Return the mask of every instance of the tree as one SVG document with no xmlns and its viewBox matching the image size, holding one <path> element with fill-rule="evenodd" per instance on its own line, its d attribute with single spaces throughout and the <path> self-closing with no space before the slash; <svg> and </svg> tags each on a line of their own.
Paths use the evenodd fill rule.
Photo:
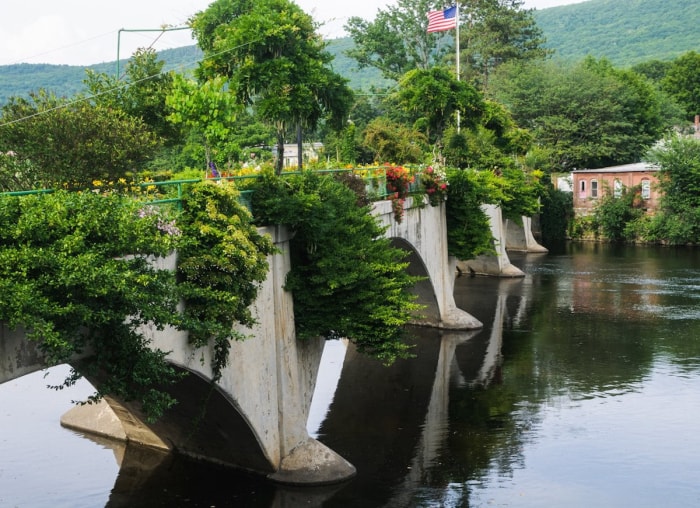
<svg viewBox="0 0 700 508">
<path fill-rule="evenodd" d="M 448 125 L 456 123 L 456 113 L 460 111 L 465 127 L 476 125 L 483 112 L 483 104 L 481 94 L 473 87 L 467 83 L 458 81 L 448 70 L 442 67 L 434 67 L 428 70 L 415 69 L 405 74 L 399 83 L 399 88 L 396 94 L 396 103 L 416 129 L 422 132 L 431 143 L 440 141 L 443 133 Z"/>
<path fill-rule="evenodd" d="M 507 64 L 493 77 L 489 89 L 491 96 L 508 107 L 518 125 L 531 131 L 537 143 L 551 149 L 552 167 L 562 171 L 578 168 L 593 168 L 638 161 L 650 146 L 660 137 L 671 121 L 662 115 L 661 105 L 665 103 L 660 93 L 644 78 L 630 71 L 617 71 L 608 62 L 589 59 L 574 65 L 562 65 L 551 62 L 542 62 L 535 64 Z"/>
<path fill-rule="evenodd" d="M 156 51 L 151 48 L 140 48 L 132 56 L 126 66 L 124 79 L 104 73 L 99 73 L 91 69 L 86 69 L 86 76 L 84 82 L 95 104 L 107 108 L 117 108 L 132 116 L 140 119 L 169 145 L 179 141 L 179 133 L 167 119 L 166 97 L 170 94 L 173 84 L 174 74 L 163 72 L 164 61 L 158 59 Z"/>
<path fill-rule="evenodd" d="M 398 0 L 395 6 L 388 6 L 387 10 L 378 10 L 374 21 L 370 22 L 358 17 L 351 17 L 345 27 L 355 44 L 355 48 L 348 51 L 348 56 L 355 58 L 361 68 L 370 66 L 379 69 L 385 77 L 396 80 L 412 69 L 427 69 L 441 60 L 448 53 L 455 50 L 452 41 L 443 33 L 427 33 L 427 12 L 433 8 L 433 2 L 429 0 Z"/>
<path fill-rule="evenodd" d="M 487 87 L 490 74 L 498 67 L 507 62 L 539 61 L 545 58 L 552 52 L 543 47 L 545 39 L 534 19 L 531 10 L 522 10 L 523 0 L 463 0 L 460 4 L 467 21 L 465 29 L 460 32 L 460 60 L 466 64 L 462 66 L 462 71 L 467 80 L 478 84 L 483 88 Z"/>
<path fill-rule="evenodd" d="M 700 54 L 694 51 L 690 51 L 674 60 L 668 69 L 666 75 L 661 81 L 663 89 L 677 101 L 684 110 L 686 119 L 693 119 L 694 115 L 700 114 Z"/>
<path fill-rule="evenodd" d="M 650 161 L 656 163 L 659 167 L 659 179 L 662 196 L 660 203 L 660 211 L 654 217 L 654 239 L 663 240 L 673 244 L 700 243 L 700 141 L 691 137 L 674 136 L 668 139 L 661 145 L 652 150 L 649 155 Z"/>
<path fill-rule="evenodd" d="M 455 60 L 455 32 L 427 33 L 427 13 L 435 8 L 435 2 L 424 0 L 398 0 L 397 5 L 388 7 L 386 11 L 378 10 L 375 20 L 370 23 L 354 16 L 345 27 L 357 46 L 347 53 L 361 65 L 377 67 L 387 78 L 398 79 L 411 69 L 427 69 L 435 65 Z M 460 59 L 462 74 L 469 82 L 485 84 L 491 71 L 506 61 L 540 59 L 550 53 L 542 47 L 544 39 L 532 16 L 531 11 L 522 10 L 522 0 L 460 0 L 460 7 L 460 44 Z"/>
<path fill-rule="evenodd" d="M 200 79 L 222 76 L 228 77 L 228 88 L 242 105 L 251 106 L 261 119 L 275 128 L 277 140 L 277 172 L 281 172 L 283 161 L 283 146 L 288 135 L 298 133 L 301 128 L 313 129 L 324 118 L 328 118 L 331 125 L 341 129 L 351 105 L 352 94 L 345 80 L 327 67 L 333 57 L 325 50 L 325 44 L 316 32 L 312 18 L 292 2 L 285 0 L 266 0 L 253 2 L 249 0 L 217 0 L 204 11 L 197 13 L 191 20 L 192 29 L 205 56 L 196 73 Z"/>
<path fill-rule="evenodd" d="M 390 120 L 385 117 L 379 117 L 368 124 L 364 132 L 364 144 L 371 148 L 375 155 L 374 160 L 378 162 L 401 161 L 405 163 L 418 162 L 422 160 L 424 151 L 427 147 L 427 141 L 421 133 Z"/>
<path fill-rule="evenodd" d="M 43 90 L 32 94 L 29 99 L 15 98 L 2 108 L 0 120 L 0 152 L 12 151 L 20 165 L 27 161 L 36 169 L 37 175 L 36 181 L 42 186 L 51 187 L 64 184 L 82 186 L 89 186 L 95 180 L 115 180 L 132 175 L 140 170 L 142 164 L 152 157 L 158 147 L 157 138 L 141 120 L 118 110 L 90 104 L 88 100 L 79 97 L 72 101 L 61 99 Z"/>
<path fill-rule="evenodd" d="M 171 94 L 167 97 L 166 102 L 170 110 L 168 120 L 175 125 L 182 125 L 193 135 L 202 139 L 205 150 L 205 155 L 207 166 L 213 161 L 212 151 L 217 147 L 224 146 L 231 133 L 236 112 L 240 111 L 240 106 L 235 103 L 234 98 L 226 89 L 226 79 L 222 77 L 216 77 L 200 83 L 190 80 L 178 75 L 175 79 Z"/>
</svg>

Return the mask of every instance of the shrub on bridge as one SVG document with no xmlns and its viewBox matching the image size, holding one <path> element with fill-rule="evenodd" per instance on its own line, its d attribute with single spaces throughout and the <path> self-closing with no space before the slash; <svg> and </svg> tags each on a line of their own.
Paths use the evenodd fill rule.
<svg viewBox="0 0 700 508">
<path fill-rule="evenodd" d="M 115 193 L 74 192 L 0 197 L 0 314 L 0 319 L 13 327 L 24 326 L 29 340 L 36 340 L 49 365 L 68 362 L 74 354 L 87 350 L 92 355 L 80 364 L 80 372 L 100 381 L 95 400 L 103 394 L 141 401 L 145 413 L 152 419 L 177 402 L 159 388 L 177 380 L 179 375 L 165 360 L 166 353 L 152 350 L 147 339 L 139 332 L 139 326 L 148 322 L 160 329 L 168 325 L 187 330 L 195 347 L 214 345 L 213 371 L 216 380 L 226 362 L 230 341 L 241 337 L 232 332 L 232 323 L 253 324 L 249 308 L 267 271 L 266 256 L 275 250 L 269 238 L 261 236 L 251 222 L 250 213 L 237 201 L 238 193 L 231 184 L 205 182 L 191 186 L 183 202 L 184 210 L 177 223 L 159 209 Z M 154 268 L 149 258 L 170 254 L 176 247 L 179 253 L 178 274 Z M 72 385 L 79 376 L 74 369 L 63 384 Z M 187 302 L 183 313 L 176 308 L 181 297 Z"/>
<path fill-rule="evenodd" d="M 81 366 L 81 371 L 101 378 L 100 393 L 110 393 L 127 399 L 140 398 L 149 414 L 156 415 L 175 402 L 164 393 L 152 388 L 157 383 L 167 383 L 177 378 L 175 372 L 164 360 L 164 353 L 150 350 L 146 340 L 136 331 L 139 325 L 148 321 L 160 327 L 172 323 L 176 312 L 175 278 L 170 272 L 154 269 L 148 261 L 148 256 L 162 256 L 174 249 L 179 237 L 171 222 L 158 213 L 143 214 L 140 204 L 117 195 L 57 192 L 48 194 L 0 198 L 0 295 L 0 319 L 12 327 L 23 326 L 29 339 L 37 341 L 49 364 L 65 363 L 76 353 L 87 350 L 92 353 L 91 361 Z M 64 383 L 71 385 L 78 378 L 74 370 Z"/>
<path fill-rule="evenodd" d="M 186 302 L 180 327 L 188 330 L 190 342 L 198 347 L 207 346 L 211 340 L 214 348 L 213 381 L 218 380 L 227 361 L 231 341 L 245 338 L 231 329 L 234 322 L 251 327 L 254 323 L 250 308 L 257 295 L 259 284 L 264 281 L 268 271 L 267 256 L 274 252 L 274 247 L 269 237 L 260 235 L 254 225 L 249 212 L 238 200 L 239 194 L 232 183 L 224 181 L 217 183 L 205 181 L 190 187 L 183 199 L 183 211 L 178 222 L 183 231 L 183 238 L 178 254 L 179 293 Z"/>
<path fill-rule="evenodd" d="M 409 349 L 403 340 L 404 326 L 418 309 L 415 298 L 409 291 L 419 279 L 406 273 L 406 252 L 393 247 L 367 206 L 359 206 L 356 194 L 331 176 L 305 171 L 301 176 L 280 178 L 268 173 L 255 182 L 253 201 L 254 216 L 259 224 L 284 224 L 294 233 L 290 244 L 291 268 L 285 288 L 293 292 L 296 330 L 299 338 L 322 336 L 331 339 L 346 337 L 356 344 L 359 351 L 372 355 L 387 363 L 408 355 Z"/>
</svg>

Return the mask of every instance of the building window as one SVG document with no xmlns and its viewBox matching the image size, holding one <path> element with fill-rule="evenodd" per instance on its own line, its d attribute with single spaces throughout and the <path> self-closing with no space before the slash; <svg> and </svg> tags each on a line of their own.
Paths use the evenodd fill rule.
<svg viewBox="0 0 700 508">
<path fill-rule="evenodd" d="M 598 196 L 598 181 L 594 179 L 595 180 L 591 180 L 591 198 L 597 198 Z"/>
<path fill-rule="evenodd" d="M 585 198 L 586 196 L 586 182 L 585 180 L 581 180 L 580 183 L 580 196 L 581 198 Z"/>
<path fill-rule="evenodd" d="M 651 191 L 651 185 L 650 180 L 644 178 L 641 182 L 641 195 L 642 199 L 646 199 L 644 200 L 650 199 Z"/>
<path fill-rule="evenodd" d="M 619 179 L 615 179 L 614 182 L 614 197 L 617 198 L 621 197 L 623 188 L 622 183 Z"/>
</svg>

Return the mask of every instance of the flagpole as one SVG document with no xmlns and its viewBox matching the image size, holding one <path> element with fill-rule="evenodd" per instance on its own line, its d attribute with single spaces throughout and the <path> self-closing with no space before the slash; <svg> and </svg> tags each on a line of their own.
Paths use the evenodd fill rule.
<svg viewBox="0 0 700 508">
<path fill-rule="evenodd" d="M 460 23 L 459 8 L 460 2 L 457 0 L 456 3 L 456 53 L 456 73 L 457 81 L 460 81 Z M 457 111 L 457 133 L 460 134 L 460 125 L 461 121 L 459 108 Z"/>
</svg>

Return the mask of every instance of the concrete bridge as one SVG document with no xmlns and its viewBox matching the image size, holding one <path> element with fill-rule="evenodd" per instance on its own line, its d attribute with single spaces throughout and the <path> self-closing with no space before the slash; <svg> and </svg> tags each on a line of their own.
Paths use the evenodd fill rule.
<svg viewBox="0 0 700 508">
<path fill-rule="evenodd" d="M 175 452 L 188 456 L 261 473 L 280 483 L 307 485 L 337 483 L 353 476 L 356 468 L 341 456 L 308 435 L 306 424 L 325 340 L 298 341 L 295 336 L 292 295 L 282 289 L 289 266 L 289 239 L 284 228 L 266 228 L 281 253 L 268 257 L 269 272 L 251 309 L 258 323 L 254 328 L 239 330 L 251 338 L 232 344 L 228 364 L 219 383 L 211 387 L 210 350 L 190 348 L 186 333 L 171 329 L 144 328 L 143 332 L 154 347 L 169 352 L 168 361 L 190 375 L 169 389 L 179 402 L 156 423 L 148 423 L 136 404 L 108 397 L 104 398 L 112 411 L 87 406 L 78 407 L 63 418 L 64 425 L 121 439 L 128 443 Z M 403 222 L 394 222 L 390 201 L 375 202 L 374 212 L 380 222 L 388 226 L 386 234 L 392 241 L 410 252 L 410 272 L 428 277 L 416 289 L 419 299 L 428 309 L 421 324 L 447 330 L 469 330 L 481 328 L 481 322 L 457 307 L 453 295 L 456 260 L 448 258 L 444 207 L 415 207 L 409 198 Z M 33 343 L 26 342 L 22 330 L 12 331 L 3 325 L 0 329 L 0 383 L 46 367 Z M 161 268 L 175 269 L 176 255 L 156 261 Z M 81 358 L 71 363 L 80 372 Z M 100 379 L 88 379 L 99 389 Z"/>
</svg>

